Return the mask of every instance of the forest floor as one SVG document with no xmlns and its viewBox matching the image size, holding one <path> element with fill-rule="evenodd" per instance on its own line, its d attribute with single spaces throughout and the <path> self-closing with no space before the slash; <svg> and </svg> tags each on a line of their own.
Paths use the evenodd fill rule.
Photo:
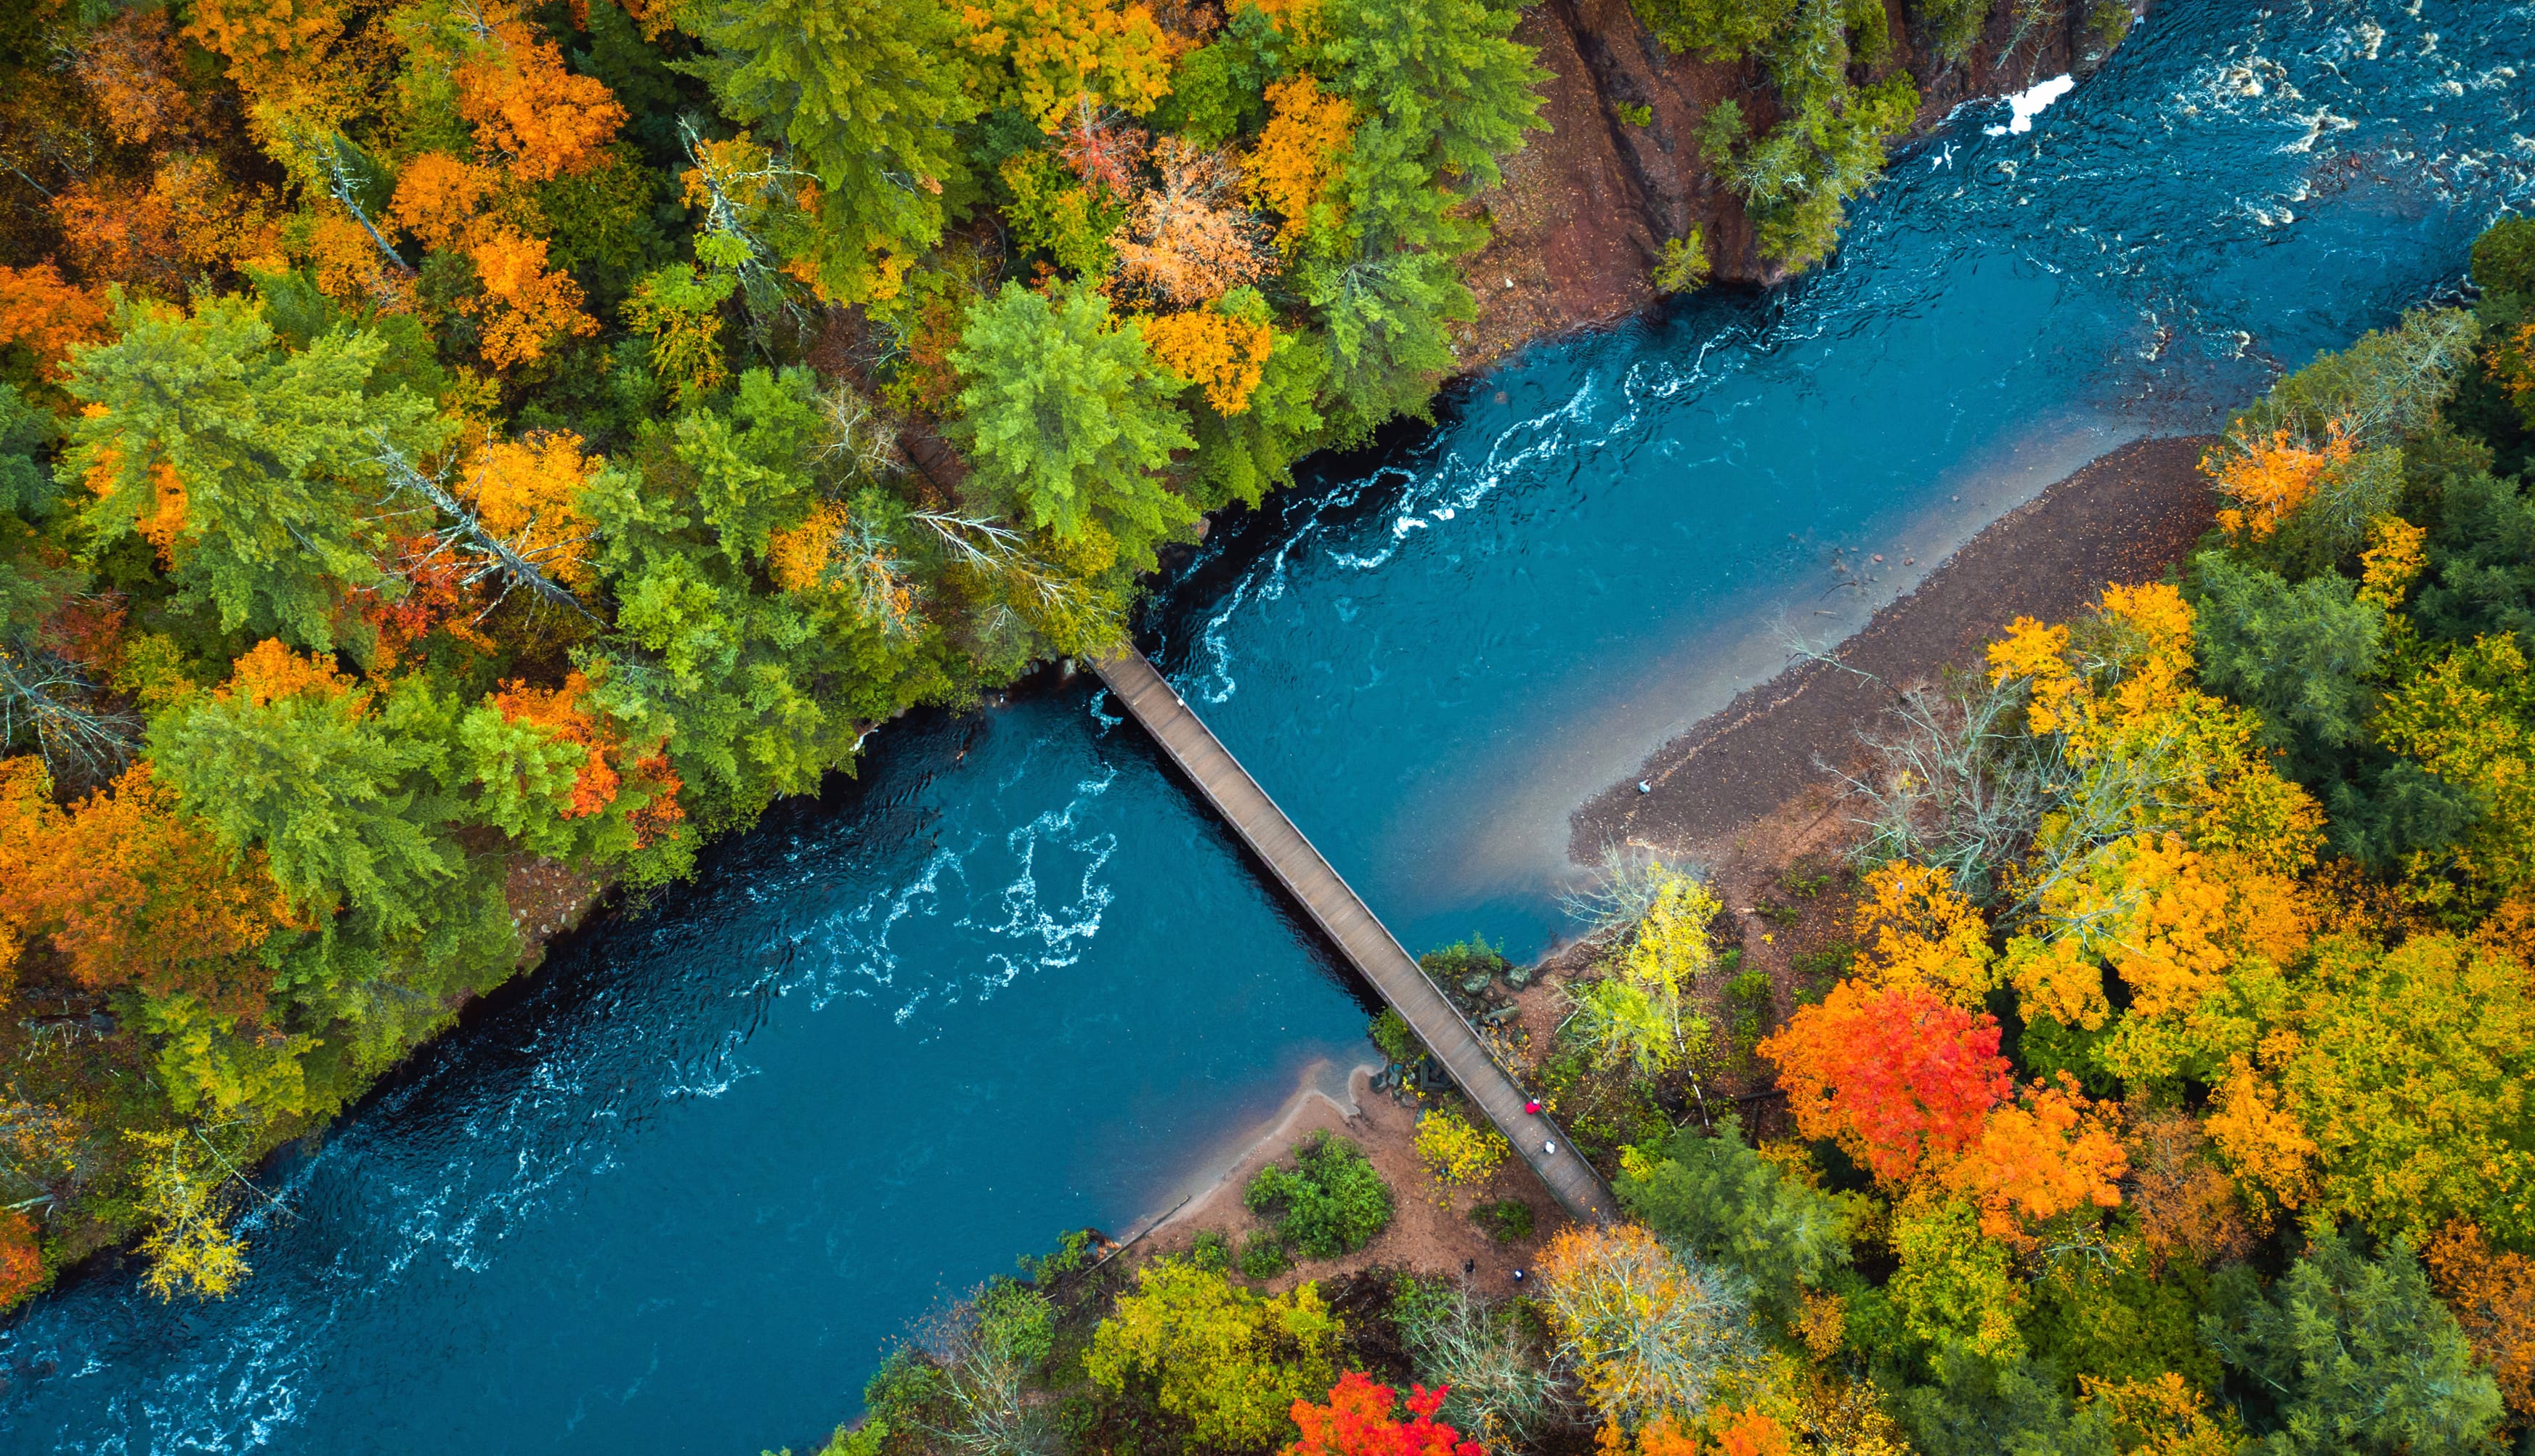
<svg viewBox="0 0 2535 1456">
<path fill-rule="evenodd" d="M 2107 583 L 2159 579 L 2208 528 L 2214 501 L 2196 464 L 2209 440 L 2192 437 L 2133 442 L 2087 465 L 1991 525 L 1822 661 L 1807 661 L 1747 693 L 1653 755 L 1639 774 L 1601 793 L 1576 813 L 1573 843 L 1580 860 L 1620 843 L 1705 871 L 1739 933 L 1742 968 L 1769 974 L 1773 1027 L 1846 972 L 1855 883 L 1845 859 L 1858 834 L 1828 765 L 1849 766 L 1861 751 L 1857 734 L 1880 719 L 1901 689 L 1977 665 L 1983 645 L 2018 615 L 2061 621 L 2086 612 Z M 1241 1203 L 1248 1180 L 1317 1130 L 1349 1137 L 1363 1147 L 1393 1191 L 1397 1211 L 1390 1228 L 1363 1250 L 1338 1259 L 1307 1261 L 1268 1283 L 1275 1291 L 1371 1267 L 1453 1276 L 1470 1260 L 1477 1289 L 1500 1293 L 1568 1220 L 1519 1162 L 1511 1160 L 1485 1187 L 1444 1195 L 1428 1182 L 1412 1146 L 1418 1107 L 1404 1095 L 1371 1085 L 1376 1067 L 1318 1063 L 1271 1117 L 1209 1167 L 1214 1176 L 1151 1230 L 1138 1252 L 1184 1251 L 1202 1230 L 1223 1231 L 1237 1248 L 1265 1223 Z M 1593 974 L 1596 946 L 1570 942 L 1543 956 L 1528 987 L 1515 994 L 1517 1040 L 1533 1064 L 1550 1050 L 1569 1007 L 1566 985 Z M 1762 1136 L 1784 1131 L 1766 1071 L 1746 1049 L 1730 1050 L 1709 1086 L 1706 1111 L 1716 1117 L 1735 1106 Z M 1533 1233 L 1502 1244 L 1467 1217 L 1473 1205 L 1510 1197 L 1533 1207 Z M 1728 1024 L 1723 1005 L 1709 1007 L 1714 1025 Z"/>
</svg>

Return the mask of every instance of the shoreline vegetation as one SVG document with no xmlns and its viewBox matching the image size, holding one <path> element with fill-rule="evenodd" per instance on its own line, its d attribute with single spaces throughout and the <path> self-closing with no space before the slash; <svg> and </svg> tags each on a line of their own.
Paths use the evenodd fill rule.
<svg viewBox="0 0 2535 1456">
<path fill-rule="evenodd" d="M 1354 1107 L 1307 1090 L 1248 1144 L 1206 1195 L 1106 1260 L 1080 1235 L 929 1317 L 890 1357 L 824 1456 L 943 1452 L 1572 1452 L 1613 1456 L 2493 1453 L 2535 1430 L 2535 695 L 2524 657 L 2535 630 L 2535 220 L 2504 220 L 2474 245 L 2471 306 L 2423 309 L 2283 379 L 2211 440 L 2141 443 L 2107 455 L 1985 533 L 1839 653 L 1884 681 L 1831 711 L 1786 712 L 1820 663 L 1661 755 L 1677 780 L 1782 795 L 1762 813 L 1652 814 L 1575 904 L 1579 937 L 1529 968 L 1470 941 L 1420 961 L 1613 1183 L 1628 1220 L 1611 1230 L 1567 1226 L 1509 1159 L 1463 1118 L 1394 1017 L 1368 1028 L 1385 1067 L 1351 1081 Z M 2052 571 L 2002 601 L 2006 564 Z"/>
<path fill-rule="evenodd" d="M 1112 641 L 1158 551 L 1289 480 L 1292 461 L 1428 411 L 1443 380 L 1539 322 L 1455 335 L 1483 318 L 1464 274 L 1491 244 L 1504 161 L 1543 129 L 1544 72 L 1508 0 L 1067 0 L 953 6 L 933 0 L 180 0 L 164 5 L 34 0 L 0 19 L 0 1308 L 19 1304 L 89 1253 L 136 1244 L 158 1297 L 217 1297 L 253 1268 L 235 1222 L 264 1154 L 326 1123 L 612 888 L 629 896 L 690 872 L 697 847 L 851 765 L 870 730 L 912 704 L 969 704 L 1032 666 Z M 1703 212 L 1626 258 L 1632 287 L 1695 288 L 1708 273 L 1702 226 L 1739 229 L 1733 255 L 1786 273 L 1815 264 L 1922 107 L 1916 64 L 1932 87 L 2119 39 L 2132 12 L 2104 3 L 2040 25 L 2023 0 L 1649 0 L 1603 20 L 1715 94 L 1700 107 Z"/>
</svg>

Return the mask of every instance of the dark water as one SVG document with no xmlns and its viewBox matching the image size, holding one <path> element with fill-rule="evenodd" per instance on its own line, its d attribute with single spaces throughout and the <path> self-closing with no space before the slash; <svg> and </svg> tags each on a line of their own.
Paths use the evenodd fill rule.
<svg viewBox="0 0 2535 1456">
<path fill-rule="evenodd" d="M 1138 738 L 1080 682 L 964 720 L 900 723 L 875 739 L 863 779 L 823 804 L 792 806 L 642 919 L 602 927 L 476 1014 L 278 1179 L 296 1217 L 251 1230 L 256 1278 L 224 1304 L 157 1306 L 120 1269 L 93 1269 L 0 1334 L 0 1450 L 729 1453 L 806 1442 L 846 1414 L 884 1337 L 1063 1225 L 1123 1226 L 1168 1199 L 1214 1144 L 1258 1120 L 1317 1059 L 1358 1056 L 1361 1007 Z M 2471 234 L 2535 183 L 2526 66 L 2535 62 L 2535 6 L 2201 2 L 2163 6 L 2104 74 L 2009 135 L 2005 105 L 1976 104 L 1897 164 L 1827 273 L 1770 297 L 1699 299 L 1663 322 L 1542 351 L 1481 382 L 1442 429 L 1383 460 L 1334 470 L 1216 538 L 1156 607 L 1147 641 L 1231 746 L 1412 946 L 1480 929 L 1527 952 L 1554 931 L 1546 891 L 1565 870 L 1567 810 L 1806 638 L 1833 637 L 1999 512 L 2116 442 L 2197 427 L 2271 376 L 2456 280 Z"/>
</svg>

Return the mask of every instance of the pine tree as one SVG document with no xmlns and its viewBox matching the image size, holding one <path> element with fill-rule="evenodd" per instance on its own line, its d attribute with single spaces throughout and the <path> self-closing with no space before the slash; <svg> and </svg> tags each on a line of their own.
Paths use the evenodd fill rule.
<svg viewBox="0 0 2535 1456">
<path fill-rule="evenodd" d="M 236 298 L 207 298 L 188 312 L 153 303 L 126 307 L 117 340 L 81 353 L 68 390 L 96 408 L 77 420 L 60 473 L 66 483 L 85 479 L 97 496 L 83 517 L 100 548 L 137 531 L 155 541 L 180 587 L 179 601 L 216 610 L 221 631 L 250 630 L 322 650 L 337 646 L 339 604 L 345 587 L 375 585 L 382 576 L 373 556 L 385 539 L 374 514 L 377 442 L 383 438 L 414 451 L 433 442 L 431 402 L 402 387 L 372 393 L 367 387 L 388 346 L 376 332 L 338 329 L 314 338 L 302 352 L 283 351 L 254 306 Z"/>
<path fill-rule="evenodd" d="M 996 504 L 1062 540 L 1080 540 L 1096 529 L 1115 538 L 1120 561 L 1148 564 L 1154 544 L 1195 518 L 1194 510 L 1150 472 L 1169 463 L 1173 451 L 1195 448 L 1184 415 L 1172 401 L 1178 382 L 1153 363 L 1135 326 L 1115 327 L 1105 298 L 1076 284 L 1051 299 L 1008 281 L 998 296 L 975 311 L 952 359 L 969 382 L 958 397 L 977 481 Z"/>
<path fill-rule="evenodd" d="M 955 9 L 926 0 L 769 0 L 720 6 L 696 23 L 696 31 L 718 51 L 700 67 L 732 117 L 782 138 L 823 189 L 819 209 L 829 248 L 820 262 L 822 282 L 843 302 L 865 302 L 883 278 L 882 255 L 912 256 L 938 239 L 945 219 L 944 195 L 966 177 L 952 129 L 976 113 L 957 49 L 962 34 Z"/>
</svg>

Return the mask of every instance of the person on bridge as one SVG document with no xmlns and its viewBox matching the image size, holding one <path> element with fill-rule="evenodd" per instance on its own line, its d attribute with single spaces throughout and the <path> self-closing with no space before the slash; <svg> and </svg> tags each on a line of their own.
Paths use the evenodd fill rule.
<svg viewBox="0 0 2535 1456">
<path fill-rule="evenodd" d="M 1542 1102 L 1536 1098 L 1526 1099 L 1523 1110 L 1526 1115 L 1537 1116 L 1542 1112 Z"/>
</svg>

